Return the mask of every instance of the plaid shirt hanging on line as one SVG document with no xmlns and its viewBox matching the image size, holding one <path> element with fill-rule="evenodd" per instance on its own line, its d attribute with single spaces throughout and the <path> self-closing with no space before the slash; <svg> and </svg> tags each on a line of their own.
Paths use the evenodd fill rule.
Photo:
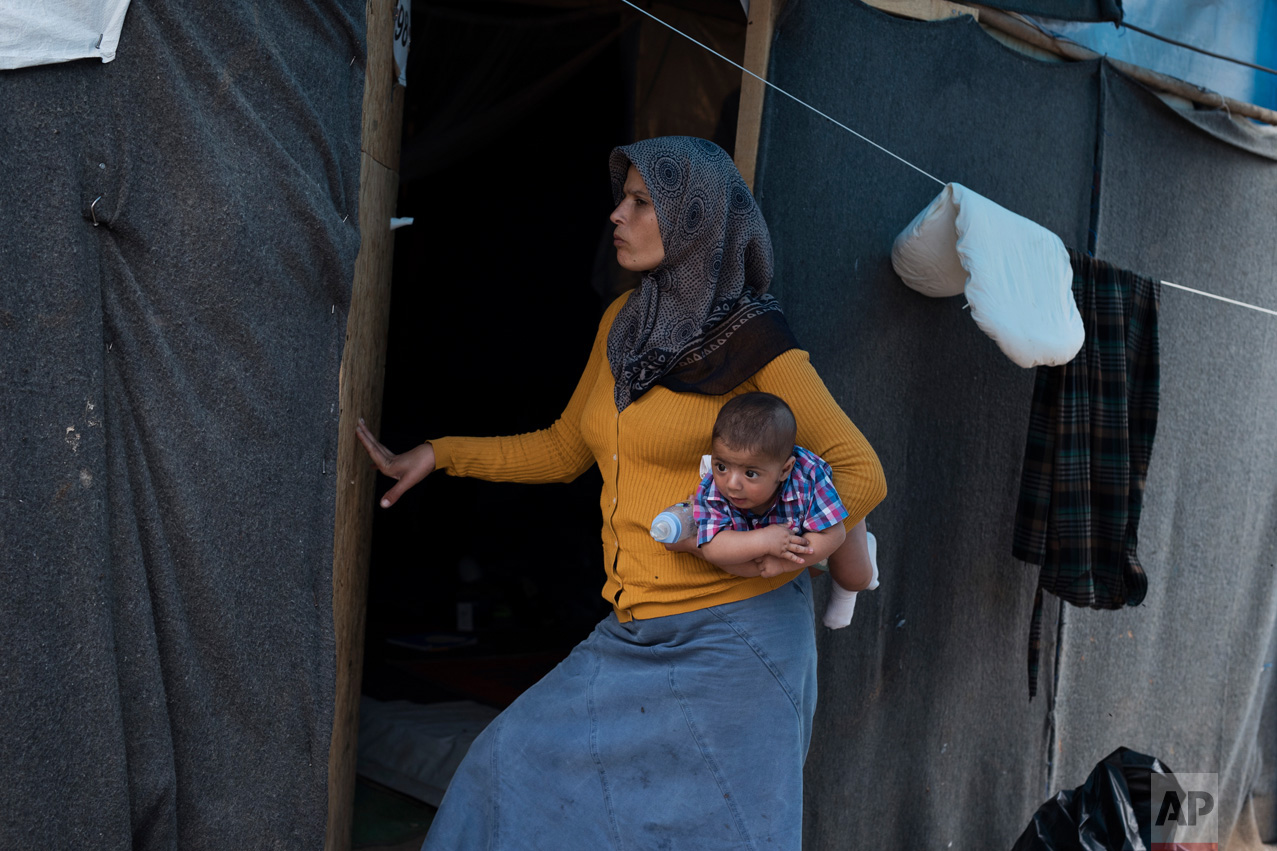
<svg viewBox="0 0 1277 851">
<path fill-rule="evenodd" d="M 1160 284 L 1070 250 L 1074 273 L 1073 292 L 1087 332 L 1083 348 L 1071 363 L 1037 370 L 1014 534 L 1013 556 L 1041 568 L 1030 627 L 1028 670 L 1030 699 L 1037 693 L 1044 590 L 1074 605 L 1106 610 L 1142 602 L 1148 581 L 1136 555 L 1137 535 L 1145 482 L 1156 428 L 1160 390 L 1158 327 Z"/>
</svg>

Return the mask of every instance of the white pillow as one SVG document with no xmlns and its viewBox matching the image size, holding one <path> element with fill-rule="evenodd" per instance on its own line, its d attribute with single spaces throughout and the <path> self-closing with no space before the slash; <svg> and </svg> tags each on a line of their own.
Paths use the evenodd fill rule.
<svg viewBox="0 0 1277 851">
<path fill-rule="evenodd" d="M 975 322 L 1012 361 L 1023 367 L 1065 364 L 1074 358 L 1084 342 L 1084 329 L 1072 292 L 1072 271 L 1067 251 L 1058 236 L 1039 225 L 1000 206 L 958 183 L 951 183 L 897 236 L 892 249 L 892 265 L 905 284 L 929 297 L 946 297 L 965 292 Z"/>
</svg>

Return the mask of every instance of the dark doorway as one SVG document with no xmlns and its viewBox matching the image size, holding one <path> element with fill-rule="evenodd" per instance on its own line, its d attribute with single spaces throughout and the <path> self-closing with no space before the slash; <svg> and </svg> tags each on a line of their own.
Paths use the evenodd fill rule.
<svg viewBox="0 0 1277 851">
<path fill-rule="evenodd" d="M 713 137 L 730 150 L 734 137 L 739 73 L 616 2 L 414 4 L 413 41 L 406 94 L 399 214 L 416 220 L 397 234 L 381 439 L 395 451 L 443 435 L 507 435 L 545 428 L 561 413 L 585 364 L 601 312 L 627 282 L 610 257 L 608 152 L 639 134 L 684 133 Z M 374 520 L 363 690 L 369 697 L 427 702 L 465 697 L 501 707 L 558 661 L 611 609 L 600 596 L 599 473 L 594 468 L 569 484 L 535 485 L 485 482 L 436 474 Z M 700 0 L 691 7 L 651 4 L 664 17 L 680 15 L 708 32 L 728 55 L 743 53 L 744 17 L 737 0 Z"/>
</svg>

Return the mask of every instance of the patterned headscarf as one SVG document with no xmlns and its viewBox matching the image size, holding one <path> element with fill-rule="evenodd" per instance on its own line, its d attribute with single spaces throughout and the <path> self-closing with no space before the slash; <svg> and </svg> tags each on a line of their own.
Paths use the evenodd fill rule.
<svg viewBox="0 0 1277 851">
<path fill-rule="evenodd" d="M 771 282 L 773 263 L 771 241 L 760 209 L 728 154 L 711 141 L 690 137 L 660 137 L 613 149 L 609 162 L 614 199 L 619 205 L 629 165 L 633 164 L 645 182 L 655 210 L 666 256 L 656 268 L 644 274 L 641 285 L 615 317 L 608 339 L 608 356 L 615 381 L 615 400 L 619 412 L 657 383 L 676 391 L 720 395 L 733 389 L 782 352 L 797 347 L 775 299 L 765 294 Z"/>
</svg>

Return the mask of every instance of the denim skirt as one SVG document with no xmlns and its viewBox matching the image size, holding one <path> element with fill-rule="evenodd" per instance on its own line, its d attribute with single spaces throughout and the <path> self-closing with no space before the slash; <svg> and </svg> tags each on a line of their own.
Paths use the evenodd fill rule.
<svg viewBox="0 0 1277 851">
<path fill-rule="evenodd" d="M 682 614 L 621 623 L 611 614 L 564 661 L 510 706 L 477 738 L 451 782 L 423 847 L 427 851 L 572 851 L 682 849 L 700 851 L 801 848 L 803 773 L 816 699 L 815 643 L 810 581 L 805 571 L 786 585 L 751 599 Z"/>
</svg>

